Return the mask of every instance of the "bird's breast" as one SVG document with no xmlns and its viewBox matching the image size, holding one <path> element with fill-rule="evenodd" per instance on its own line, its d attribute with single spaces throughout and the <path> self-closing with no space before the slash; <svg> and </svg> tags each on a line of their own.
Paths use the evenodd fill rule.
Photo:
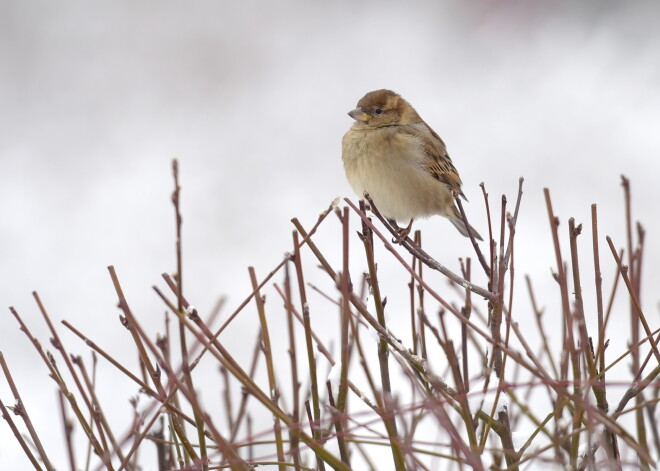
<svg viewBox="0 0 660 471">
<path fill-rule="evenodd" d="M 395 127 L 367 131 L 349 130 L 343 138 L 342 147 L 342 156 L 347 177 L 355 192 L 361 197 L 366 191 L 384 216 L 400 221 L 442 213 L 438 205 L 447 199 L 448 191 L 443 185 L 428 174 L 423 167 L 425 156 L 421 142 L 413 136 L 397 132 Z"/>
</svg>

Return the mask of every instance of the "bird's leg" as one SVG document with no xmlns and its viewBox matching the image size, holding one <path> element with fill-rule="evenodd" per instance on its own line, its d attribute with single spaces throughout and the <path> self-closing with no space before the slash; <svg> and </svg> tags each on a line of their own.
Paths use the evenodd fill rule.
<svg viewBox="0 0 660 471">
<path fill-rule="evenodd" d="M 400 244 L 407 238 L 411 231 L 412 225 L 414 220 L 412 217 L 407 227 L 403 228 L 399 227 L 395 221 L 391 220 L 399 236 L 392 240 L 395 243 Z"/>
</svg>

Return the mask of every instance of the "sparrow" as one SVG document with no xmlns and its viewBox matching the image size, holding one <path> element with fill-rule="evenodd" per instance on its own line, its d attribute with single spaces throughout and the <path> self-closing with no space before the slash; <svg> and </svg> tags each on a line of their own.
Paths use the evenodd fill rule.
<svg viewBox="0 0 660 471">
<path fill-rule="evenodd" d="M 342 158 L 347 179 L 354 190 L 361 198 L 367 192 L 381 214 L 392 221 L 409 222 L 407 228 L 399 228 L 398 242 L 403 241 L 410 233 L 414 219 L 438 215 L 448 218 L 463 236 L 469 237 L 468 230 L 453 199 L 459 196 L 467 200 L 461 189 L 462 182 L 441 138 L 429 127 L 410 104 L 398 94 L 390 90 L 382 89 L 370 92 L 360 99 L 356 108 L 347 114 L 356 121 L 342 138 Z M 468 225 L 470 231 L 475 239 L 483 240 L 476 230 Z"/>
</svg>

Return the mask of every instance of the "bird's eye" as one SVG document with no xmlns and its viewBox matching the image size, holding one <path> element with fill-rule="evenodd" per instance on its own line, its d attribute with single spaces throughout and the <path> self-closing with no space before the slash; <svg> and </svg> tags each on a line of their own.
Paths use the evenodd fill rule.
<svg viewBox="0 0 660 471">
<path fill-rule="evenodd" d="M 382 113 L 382 109 L 379 108 L 375 110 L 375 113 L 379 115 L 380 114 Z"/>
</svg>

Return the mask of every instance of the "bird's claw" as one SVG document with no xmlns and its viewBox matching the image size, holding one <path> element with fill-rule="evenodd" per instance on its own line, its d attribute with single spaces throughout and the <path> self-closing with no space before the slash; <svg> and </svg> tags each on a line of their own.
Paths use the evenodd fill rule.
<svg viewBox="0 0 660 471">
<path fill-rule="evenodd" d="M 398 228 L 397 231 L 398 236 L 394 238 L 393 237 L 392 242 L 398 244 L 402 244 L 408 237 L 411 231 L 411 227 L 407 227 L 405 228 Z"/>
<path fill-rule="evenodd" d="M 404 228 L 398 227 L 395 222 L 396 231 L 398 235 L 398 236 L 392 239 L 392 242 L 398 244 L 402 244 L 408 237 L 408 236 L 411 232 L 413 220 L 411 218 L 411 220 L 407 227 Z"/>
</svg>

